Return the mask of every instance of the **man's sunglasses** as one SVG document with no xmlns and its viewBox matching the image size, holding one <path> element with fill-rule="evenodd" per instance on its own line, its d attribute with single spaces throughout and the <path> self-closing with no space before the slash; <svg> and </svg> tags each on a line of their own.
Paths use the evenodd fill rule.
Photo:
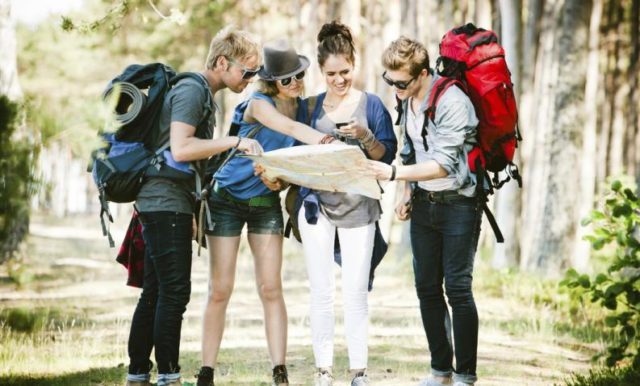
<svg viewBox="0 0 640 386">
<path fill-rule="evenodd" d="M 254 69 L 250 69 L 239 63 L 233 60 L 234 59 L 227 58 L 228 61 L 233 64 L 241 68 L 243 72 L 242 76 L 242 80 L 243 79 L 247 80 L 252 78 L 256 75 L 257 75 L 261 68 L 260 65 L 258 68 Z"/>
<path fill-rule="evenodd" d="M 292 82 L 294 79 L 299 81 L 303 79 L 305 75 L 305 71 L 302 71 L 288 78 L 282 79 L 279 80 L 280 84 L 285 87 L 289 86 Z"/>
<path fill-rule="evenodd" d="M 387 77 L 387 72 L 385 71 L 382 75 L 383 80 L 390 86 L 393 86 L 400 90 L 406 90 L 408 87 L 418 76 L 413 76 L 410 80 L 406 81 L 395 81 Z"/>
</svg>

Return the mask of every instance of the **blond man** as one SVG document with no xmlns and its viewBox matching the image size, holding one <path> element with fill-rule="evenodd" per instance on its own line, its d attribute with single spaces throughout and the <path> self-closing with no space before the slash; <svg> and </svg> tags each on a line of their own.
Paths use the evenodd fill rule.
<svg viewBox="0 0 640 386">
<path fill-rule="evenodd" d="M 467 162 L 467 154 L 474 144 L 478 121 L 472 102 L 460 88 L 453 86 L 444 91 L 436 108 L 433 118 L 427 116 L 429 96 L 438 77 L 430 67 L 427 49 L 420 43 L 402 36 L 390 44 L 383 53 L 384 81 L 394 88 L 396 96 L 402 103 L 403 114 L 400 125 L 404 135 L 405 147 L 402 153 L 404 165 L 398 166 L 371 161 L 371 168 L 380 180 L 405 180 L 405 191 L 395 212 L 400 220 L 410 220 L 410 233 L 416 289 L 423 323 L 431 355 L 431 377 L 421 382 L 419 386 L 440 386 L 444 385 L 465 386 L 471 385 L 477 380 L 476 371 L 478 335 L 478 315 L 472 291 L 473 262 L 478 240 L 482 212 L 476 194 L 476 177 L 470 172 Z M 444 292 L 452 309 L 452 324 L 445 303 Z M 449 338 L 452 326 L 455 346 Z"/>
<path fill-rule="evenodd" d="M 158 176 L 146 178 L 136 201 L 142 223 L 145 249 L 143 290 L 133 316 L 128 345 L 130 361 L 126 386 L 150 386 L 151 352 L 154 348 L 158 372 L 157 386 L 181 385 L 179 358 L 179 347 L 183 314 L 190 299 L 191 285 L 190 276 L 191 270 L 194 202 L 193 193 L 196 178 L 179 180 Z M 202 161 L 214 155 L 234 147 L 248 153 L 260 153 L 262 149 L 259 143 L 251 139 L 234 137 L 212 140 L 215 123 L 215 105 L 212 101 L 215 93 L 225 88 L 237 93 L 245 89 L 260 67 L 260 47 L 252 37 L 245 32 L 229 27 L 220 31 L 212 40 L 204 68 L 197 76 L 182 79 L 166 94 L 161 111 L 158 130 L 155 134 L 155 146 L 159 149 L 167 143 L 170 147 L 164 154 L 166 161 L 185 166 L 190 163 L 197 170 L 203 170 Z M 213 111 L 206 113 L 207 107 Z"/>
</svg>

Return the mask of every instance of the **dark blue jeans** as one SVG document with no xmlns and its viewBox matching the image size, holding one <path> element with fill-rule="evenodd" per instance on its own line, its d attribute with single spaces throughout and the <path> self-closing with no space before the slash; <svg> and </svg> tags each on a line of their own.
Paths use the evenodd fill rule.
<svg viewBox="0 0 640 386">
<path fill-rule="evenodd" d="M 192 215 L 173 212 L 148 212 L 139 214 L 143 227 L 143 236 L 145 243 L 144 282 L 142 292 L 133 316 L 128 345 L 130 361 L 129 374 L 147 374 L 152 366 L 150 359 L 151 350 L 155 347 L 155 356 L 159 374 L 170 374 L 179 373 L 179 347 L 183 314 L 190 299 L 191 285 L 190 279 L 192 260 Z"/>
<path fill-rule="evenodd" d="M 452 199 L 435 201 L 424 199 L 414 199 L 411 215 L 410 229 L 416 290 L 419 299 L 421 315 L 431 354 L 431 362 L 432 372 L 436 375 L 451 375 L 453 370 L 464 381 L 475 382 L 477 355 L 478 329 L 478 316 L 472 290 L 472 277 L 474 258 L 477 246 L 482 212 L 477 199 L 458 196 Z M 455 350 L 453 349 L 447 329 L 449 321 L 448 311 L 444 299 L 443 284 L 452 313 Z M 456 359 L 456 369 L 452 366 L 454 350 Z"/>
</svg>

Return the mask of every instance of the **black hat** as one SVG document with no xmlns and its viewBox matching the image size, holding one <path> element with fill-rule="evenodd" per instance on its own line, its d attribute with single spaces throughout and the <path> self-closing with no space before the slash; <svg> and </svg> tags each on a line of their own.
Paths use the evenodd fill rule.
<svg viewBox="0 0 640 386">
<path fill-rule="evenodd" d="M 306 56 L 300 55 L 284 40 L 277 40 L 277 41 L 265 44 L 263 49 L 264 63 L 257 75 L 263 80 L 272 81 L 288 78 L 304 70 L 309 67 L 310 61 Z"/>
</svg>

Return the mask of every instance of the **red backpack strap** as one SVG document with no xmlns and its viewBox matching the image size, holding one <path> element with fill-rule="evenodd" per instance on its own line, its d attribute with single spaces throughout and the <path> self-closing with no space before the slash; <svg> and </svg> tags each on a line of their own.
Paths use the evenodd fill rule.
<svg viewBox="0 0 640 386">
<path fill-rule="evenodd" d="M 424 113 L 425 115 L 421 133 L 422 138 L 425 151 L 427 151 L 428 147 L 426 138 L 427 134 L 428 121 L 430 120 L 435 122 L 435 115 L 437 104 L 444 93 L 450 86 L 456 85 L 464 91 L 465 88 L 461 81 L 454 78 L 444 77 L 439 77 L 434 83 L 430 92 L 427 105 L 428 106 Z"/>
</svg>

